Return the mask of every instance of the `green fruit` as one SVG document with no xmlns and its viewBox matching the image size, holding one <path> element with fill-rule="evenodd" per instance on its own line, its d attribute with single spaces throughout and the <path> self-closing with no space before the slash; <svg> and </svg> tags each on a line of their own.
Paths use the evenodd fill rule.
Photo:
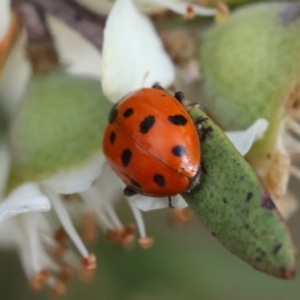
<svg viewBox="0 0 300 300">
<path fill-rule="evenodd" d="M 70 75 L 61 69 L 42 75 L 36 75 L 31 79 L 25 99 L 12 125 L 10 135 L 13 152 L 12 181 L 20 183 L 26 181 L 33 181 L 45 179 L 61 171 L 67 171 L 85 164 L 91 157 L 102 151 L 102 140 L 109 112 L 112 106 L 105 98 L 102 92 L 100 82 L 97 80 L 81 76 Z"/>
</svg>

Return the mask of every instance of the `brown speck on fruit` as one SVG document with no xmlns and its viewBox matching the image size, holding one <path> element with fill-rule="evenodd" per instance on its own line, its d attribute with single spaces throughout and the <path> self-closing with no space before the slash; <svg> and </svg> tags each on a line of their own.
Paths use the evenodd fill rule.
<svg viewBox="0 0 300 300">
<path fill-rule="evenodd" d="M 249 202 L 251 199 L 253 195 L 253 193 L 252 192 L 248 192 L 248 193 L 246 197 L 246 201 Z"/>
<path fill-rule="evenodd" d="M 282 248 L 282 244 L 277 244 L 273 249 L 273 254 L 276 255 L 280 250 Z"/>
<path fill-rule="evenodd" d="M 300 18 L 300 4 L 298 3 L 286 3 L 282 9 L 279 13 L 280 18 L 281 18 L 283 25 L 286 26 Z"/>
<path fill-rule="evenodd" d="M 288 113 L 292 118 L 298 119 L 300 116 L 300 81 L 297 81 L 292 88 L 287 97 L 285 101 L 285 106 Z"/>
<path fill-rule="evenodd" d="M 293 270 L 288 270 L 284 267 L 281 267 L 279 270 L 280 273 L 283 278 L 288 279 L 290 280 L 295 278 L 296 272 L 293 268 Z"/>
<path fill-rule="evenodd" d="M 262 197 L 262 207 L 267 208 L 265 209 L 272 210 L 276 208 L 276 207 L 273 201 L 267 193 L 264 193 Z"/>
</svg>

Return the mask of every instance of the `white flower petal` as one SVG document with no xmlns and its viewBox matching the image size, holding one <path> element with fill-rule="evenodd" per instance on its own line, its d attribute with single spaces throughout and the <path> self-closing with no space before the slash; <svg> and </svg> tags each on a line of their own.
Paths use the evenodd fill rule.
<svg viewBox="0 0 300 300">
<path fill-rule="evenodd" d="M 152 4 L 157 4 L 163 7 L 165 7 L 179 14 L 185 15 L 189 12 L 187 11 L 192 9 L 194 14 L 196 15 L 209 16 L 213 16 L 217 13 L 217 9 L 209 8 L 194 4 L 187 1 L 177 2 L 179 1 L 171 0 L 143 0 L 143 2 L 147 3 L 147 2 Z"/>
<path fill-rule="evenodd" d="M 71 194 L 81 192 L 86 190 L 90 187 L 92 183 L 99 175 L 101 171 L 102 166 L 105 160 L 103 153 L 101 152 L 96 155 L 84 165 L 73 170 L 60 173 L 50 178 L 43 181 L 43 183 L 49 187 L 54 191 L 59 194 Z"/>
<path fill-rule="evenodd" d="M 0 248 L 8 249 L 11 248 L 16 247 L 18 244 L 18 240 L 15 233 L 19 230 L 18 226 L 16 224 L 16 218 L 11 218 L 7 219 L 3 222 L 1 222 L 0 229 Z M 11 233 L 13 232 L 14 234 Z"/>
<path fill-rule="evenodd" d="M 10 6 L 10 1 L 8 0 L 1 0 L 0 3 L 0 43 L 6 32 L 9 26 L 10 19 L 11 15 Z"/>
<path fill-rule="evenodd" d="M 70 217 L 70 216 L 67 211 L 60 196 L 56 194 L 53 190 L 52 190 L 48 188 L 46 190 L 47 194 L 51 200 L 54 209 L 64 229 L 72 240 L 74 244 L 84 258 L 88 258 L 89 254 L 81 238 L 75 228 Z"/>
<path fill-rule="evenodd" d="M 2 199 L 9 171 L 10 163 L 10 157 L 9 150 L 5 141 L 3 141 L 5 140 L 0 138 L 0 199 Z"/>
<path fill-rule="evenodd" d="M 100 175 L 92 186 L 87 190 L 81 193 L 81 195 L 91 209 L 98 215 L 100 222 L 105 228 L 110 229 L 122 228 L 123 226 L 118 217 L 114 209 L 116 202 L 122 198 L 122 192 L 124 185 L 121 181 L 119 177 L 114 173 L 108 163 L 104 163 L 104 164 Z"/>
<path fill-rule="evenodd" d="M 55 39 L 55 43 L 59 53 L 62 64 L 65 65 L 68 72 L 74 74 L 79 74 L 91 76 L 97 78 L 101 78 L 101 56 L 98 50 L 94 46 L 81 36 L 75 31 L 60 21 L 53 17 L 48 16 L 46 21 L 50 24 L 51 32 Z"/>
<path fill-rule="evenodd" d="M 126 197 L 128 201 L 129 201 L 135 204 L 139 209 L 143 211 L 147 211 L 165 208 L 169 208 L 169 202 L 168 197 L 161 198 L 157 198 L 139 195 L 135 195 L 130 197 Z M 188 206 L 185 200 L 179 194 L 171 197 L 172 205 L 173 207 L 180 208 L 184 208 Z"/>
<path fill-rule="evenodd" d="M 1 204 L 0 202 L 0 222 L 6 219 L 22 213 L 34 212 L 41 211 L 46 211 L 50 210 L 51 206 L 49 199 L 43 194 L 41 192 L 36 184 L 32 183 L 26 183 L 13 190 Z"/>
<path fill-rule="evenodd" d="M 20 103 L 23 99 L 26 88 L 31 75 L 31 68 L 29 62 L 26 58 L 25 51 L 25 46 L 26 38 L 24 34 L 16 40 L 12 49 L 6 61 L 1 75 L 0 82 L 0 99 L 2 108 L 3 108 L 10 119 L 14 118 L 17 111 L 18 111 Z"/>
<path fill-rule="evenodd" d="M 243 156 L 248 153 L 248 152 L 251 148 L 254 142 L 260 139 L 262 139 L 268 127 L 268 121 L 264 119 L 258 119 L 258 120 L 245 130 L 238 131 L 226 132 L 227 136 L 234 145 L 239 152 Z"/>
<path fill-rule="evenodd" d="M 112 9 L 107 20 L 104 35 L 103 56 L 102 85 L 104 93 L 112 102 L 116 102 L 129 93 L 144 87 L 152 86 L 155 82 L 159 82 L 163 87 L 167 87 L 173 83 L 175 75 L 175 70 L 171 60 L 166 53 L 160 40 L 156 33 L 154 28 L 149 19 L 140 13 L 131 0 L 117 0 Z"/>
</svg>

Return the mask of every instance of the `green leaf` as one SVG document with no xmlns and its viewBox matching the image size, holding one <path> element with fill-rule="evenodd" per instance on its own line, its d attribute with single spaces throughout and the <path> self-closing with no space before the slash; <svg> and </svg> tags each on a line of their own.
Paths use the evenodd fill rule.
<svg viewBox="0 0 300 300">
<path fill-rule="evenodd" d="M 221 129 L 209 119 L 203 123 L 200 130 L 202 158 L 201 163 L 203 171 L 200 182 L 195 189 L 182 195 L 190 207 L 217 239 L 231 252 L 247 262 L 255 268 L 266 273 L 280 278 L 291 279 L 295 277 L 295 251 L 289 230 L 276 208 L 274 203 L 264 190 L 251 167 L 237 151 Z M 193 109 L 189 111 L 193 119 L 200 117 L 207 117 L 200 109 Z"/>
</svg>

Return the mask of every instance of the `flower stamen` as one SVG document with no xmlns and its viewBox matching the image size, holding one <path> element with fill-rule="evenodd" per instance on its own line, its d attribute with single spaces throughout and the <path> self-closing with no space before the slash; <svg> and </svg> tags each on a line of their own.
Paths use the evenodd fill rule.
<svg viewBox="0 0 300 300">
<path fill-rule="evenodd" d="M 60 280 L 64 282 L 68 282 L 71 278 L 73 274 L 73 269 L 68 266 L 65 266 L 61 267 L 61 268 L 59 276 Z"/>
<path fill-rule="evenodd" d="M 146 233 L 145 224 L 140 210 L 132 201 L 128 200 L 128 202 L 133 214 L 139 231 L 140 237 L 139 242 L 140 246 L 144 249 L 147 249 L 153 246 L 154 240 L 152 237 L 146 235 Z"/>
<path fill-rule="evenodd" d="M 85 246 L 73 225 L 69 215 L 61 200 L 60 196 L 52 191 L 51 189 L 47 189 L 47 194 L 51 200 L 54 208 L 58 217 L 59 217 L 60 221 L 68 235 L 72 240 L 75 245 L 83 257 L 83 258 L 88 260 L 90 256 Z"/>
<path fill-rule="evenodd" d="M 173 226 L 181 226 L 183 225 L 190 220 L 193 216 L 192 210 L 188 207 L 182 209 L 178 208 L 174 208 L 172 214 L 170 218 L 170 224 Z"/>
<path fill-rule="evenodd" d="M 133 224 L 130 224 L 123 226 L 123 228 L 121 229 L 108 230 L 106 235 L 106 239 L 110 242 L 118 245 L 122 247 L 126 247 L 132 243 L 134 239 L 135 235 L 135 225 Z"/>
<path fill-rule="evenodd" d="M 81 261 L 82 266 L 87 269 L 89 270 L 91 269 L 95 269 L 97 265 L 96 260 L 96 258 L 94 254 L 90 254 L 87 258 L 83 258 Z"/>
<path fill-rule="evenodd" d="M 50 275 L 49 271 L 45 270 L 43 270 L 31 277 L 31 278 L 29 281 L 29 286 L 32 292 L 37 293 L 39 293 L 43 288 L 46 284 L 50 276 Z"/>
<path fill-rule="evenodd" d="M 96 224 L 96 217 L 94 213 L 90 212 L 87 212 L 83 214 L 81 218 L 81 228 L 80 233 L 82 238 L 85 243 L 89 243 L 90 244 L 96 241 L 98 234 Z"/>
<path fill-rule="evenodd" d="M 50 296 L 55 297 L 61 296 L 66 293 L 66 288 L 65 284 L 61 281 L 57 280 L 54 279 L 54 277 L 50 277 L 47 283 L 49 283 L 48 284 L 50 288 Z"/>
<path fill-rule="evenodd" d="M 100 225 L 104 226 L 105 229 L 113 229 L 115 228 L 114 224 L 107 216 L 104 212 L 106 205 L 104 209 L 99 209 L 99 207 L 97 207 L 97 202 L 99 205 L 99 193 L 97 189 L 93 186 L 88 189 L 88 190 L 81 193 L 80 194 L 85 201 L 95 212 L 98 216 L 100 220 Z"/>
</svg>

